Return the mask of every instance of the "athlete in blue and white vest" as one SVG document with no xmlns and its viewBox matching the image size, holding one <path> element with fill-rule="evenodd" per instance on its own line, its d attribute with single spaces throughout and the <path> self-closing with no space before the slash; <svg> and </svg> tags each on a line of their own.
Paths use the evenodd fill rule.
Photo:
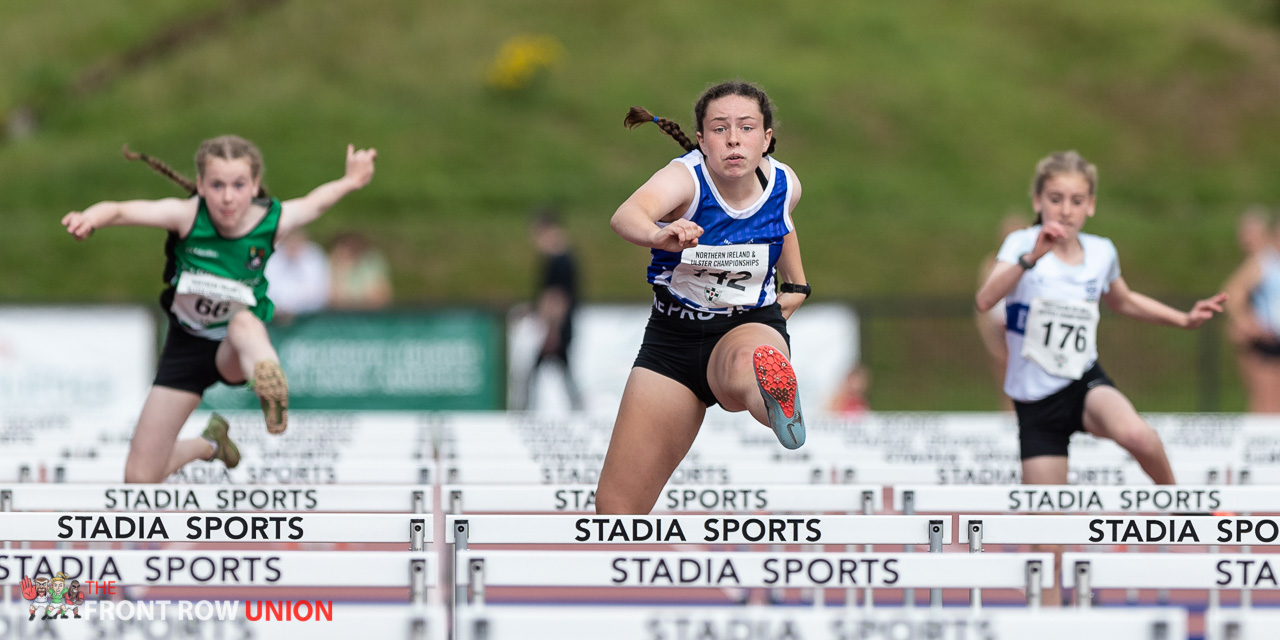
<svg viewBox="0 0 1280 640">
<path fill-rule="evenodd" d="M 792 169 L 773 159 L 772 105 L 764 91 L 748 83 L 733 82 L 716 85 L 704 92 L 695 105 L 696 144 L 672 121 L 633 106 L 625 122 L 629 127 L 653 121 L 688 152 L 655 173 L 618 208 L 611 220 L 611 228 L 628 242 L 651 249 L 652 261 L 646 276 L 654 291 L 654 301 L 644 338 L 625 387 L 596 493 L 597 512 L 609 514 L 649 513 L 670 476 L 692 445 L 708 406 L 719 404 L 727 411 L 748 411 L 758 421 L 770 427 L 784 448 L 794 449 L 805 443 L 805 431 L 790 354 L 786 321 L 809 294 L 791 214 L 801 196 L 801 186 Z"/>
<path fill-rule="evenodd" d="M 670 295 L 687 308 L 715 314 L 728 314 L 748 308 L 766 307 L 776 302 L 776 265 L 781 254 L 785 236 L 795 230 L 789 207 L 793 194 L 790 167 L 768 156 L 761 163 L 763 173 L 768 176 L 758 198 L 742 209 L 734 209 L 719 193 L 700 150 L 693 150 L 673 161 L 686 167 L 693 180 L 695 191 L 694 199 L 679 218 L 697 224 L 702 230 L 697 246 L 678 252 L 653 247 L 648 279 L 651 284 L 667 287 Z M 671 223 L 658 221 L 660 229 Z"/>
<path fill-rule="evenodd" d="M 1009 234 L 999 252 L 996 265 L 975 297 L 979 310 L 989 310 L 1000 298 L 1006 298 L 1008 359 L 1004 388 L 1014 402 L 1019 424 L 1023 482 L 1034 484 L 1067 484 L 1067 444 L 1073 432 L 1082 431 L 1113 440 L 1130 452 L 1155 483 L 1173 484 L 1174 476 L 1158 435 L 1141 417 L 1098 365 L 1097 338 L 1100 299 L 1117 313 L 1143 322 L 1190 329 L 1198 327 L 1222 309 L 1225 293 L 1200 301 L 1184 313 L 1130 289 L 1122 278 L 1116 248 L 1109 239 L 1081 232 L 1086 221 L 1096 213 L 1096 168 L 1073 151 L 1052 154 L 1039 162 L 1031 191 L 1038 224 Z"/>
</svg>

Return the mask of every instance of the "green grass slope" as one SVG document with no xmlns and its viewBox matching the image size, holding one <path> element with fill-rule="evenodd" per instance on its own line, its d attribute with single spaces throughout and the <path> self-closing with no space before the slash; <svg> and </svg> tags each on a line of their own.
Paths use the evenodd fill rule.
<svg viewBox="0 0 1280 640">
<path fill-rule="evenodd" d="M 823 298 L 908 293 L 970 296 L 981 257 L 997 248 L 996 223 L 1010 209 L 1028 210 L 1026 191 L 1035 160 L 1053 149 L 1076 148 L 1101 167 L 1100 211 L 1087 230 L 1114 238 L 1130 285 L 1147 292 L 1204 294 L 1218 286 L 1239 259 L 1232 231 L 1236 215 L 1250 202 L 1280 203 L 1280 182 L 1270 177 L 1280 158 L 1280 31 L 1238 5 L 1216 1 L 1027 3 L 1016 0 L 881 2 L 654 2 L 626 4 L 573 0 L 279 2 L 227 22 L 213 34 L 185 39 L 156 60 L 137 64 L 95 90 L 75 90 L 78 77 L 150 42 L 167 29 L 225 5 L 211 0 L 10 0 L 0 10 L 0 114 L 34 103 L 40 119 L 34 135 L 0 143 L 0 300 L 148 300 L 160 289 L 162 232 L 111 228 L 78 245 L 60 230 L 59 217 L 98 200 L 165 197 L 178 193 L 161 178 L 118 157 L 122 142 L 165 159 L 188 172 L 199 140 L 231 131 L 255 140 L 266 154 L 268 188 L 291 197 L 340 174 L 345 143 L 377 147 L 381 156 L 375 182 L 328 213 L 312 230 L 321 241 L 349 227 L 365 231 L 389 254 L 400 301 L 502 303 L 526 298 L 533 286 L 526 214 L 544 202 L 563 207 L 584 260 L 586 293 L 594 299 L 644 299 L 646 250 L 623 243 L 607 227 L 615 206 L 679 150 L 653 127 L 627 132 L 620 124 L 627 107 L 637 103 L 687 124 L 696 95 L 711 82 L 740 77 L 763 85 L 777 102 L 778 157 L 795 168 L 806 190 L 796 216 L 808 275 Z M 486 86 L 486 71 L 505 40 L 523 34 L 553 35 L 564 47 L 559 61 L 522 92 L 500 92 Z"/>
</svg>

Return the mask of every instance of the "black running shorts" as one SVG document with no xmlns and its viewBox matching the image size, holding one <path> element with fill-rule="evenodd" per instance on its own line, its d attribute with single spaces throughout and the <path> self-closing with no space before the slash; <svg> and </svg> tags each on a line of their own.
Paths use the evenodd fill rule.
<svg viewBox="0 0 1280 640">
<path fill-rule="evenodd" d="M 716 405 L 717 401 L 709 386 L 707 372 L 712 351 L 720 339 L 732 329 L 745 323 L 761 323 L 776 329 L 790 346 L 786 323 L 779 304 L 739 311 L 733 314 L 714 314 L 690 309 L 674 299 L 664 286 L 654 286 L 655 295 L 651 314 L 638 355 L 633 366 L 648 369 L 679 382 L 691 390 L 707 406 Z"/>
<path fill-rule="evenodd" d="M 210 386 L 218 381 L 233 386 L 243 385 L 245 381 L 233 382 L 225 380 L 217 370 L 216 361 L 216 354 L 221 342 L 192 335 L 183 329 L 175 318 L 170 315 L 168 330 L 158 365 L 154 385 L 186 391 L 200 395 Z"/>
<path fill-rule="evenodd" d="M 1014 404 L 1019 426 L 1020 456 L 1022 460 L 1041 455 L 1067 456 L 1070 437 L 1077 431 L 1084 431 L 1083 412 L 1086 394 L 1089 390 L 1101 385 L 1115 387 L 1114 383 L 1096 362 L 1079 380 L 1074 380 L 1065 388 L 1041 400 L 1025 403 L 1014 400 Z"/>
</svg>

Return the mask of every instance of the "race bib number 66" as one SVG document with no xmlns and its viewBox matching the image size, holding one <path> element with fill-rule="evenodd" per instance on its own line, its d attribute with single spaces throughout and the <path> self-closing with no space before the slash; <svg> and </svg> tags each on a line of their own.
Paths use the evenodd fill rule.
<svg viewBox="0 0 1280 640">
<path fill-rule="evenodd" d="M 1035 362 L 1052 375 L 1076 380 L 1080 379 L 1091 361 L 1096 357 L 1096 331 L 1099 318 L 1098 305 L 1093 303 L 1035 298 L 1030 305 L 1025 326 L 1025 336 L 1021 355 Z"/>
<path fill-rule="evenodd" d="M 234 313 L 257 304 L 251 288 L 237 281 L 212 275 L 184 272 L 180 275 L 176 288 L 176 293 L 171 309 L 178 318 L 188 327 L 196 328 L 225 323 Z"/>
</svg>

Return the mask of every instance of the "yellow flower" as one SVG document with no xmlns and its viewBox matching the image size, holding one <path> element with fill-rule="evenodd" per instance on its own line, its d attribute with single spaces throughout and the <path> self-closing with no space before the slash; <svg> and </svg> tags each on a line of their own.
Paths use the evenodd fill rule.
<svg viewBox="0 0 1280 640">
<path fill-rule="evenodd" d="M 563 54 L 563 48 L 559 41 L 551 36 L 538 36 L 522 35 L 513 37 L 504 42 L 488 69 L 487 82 L 490 87 L 505 91 L 516 91 L 527 87 L 538 73 L 553 66 Z"/>
</svg>

